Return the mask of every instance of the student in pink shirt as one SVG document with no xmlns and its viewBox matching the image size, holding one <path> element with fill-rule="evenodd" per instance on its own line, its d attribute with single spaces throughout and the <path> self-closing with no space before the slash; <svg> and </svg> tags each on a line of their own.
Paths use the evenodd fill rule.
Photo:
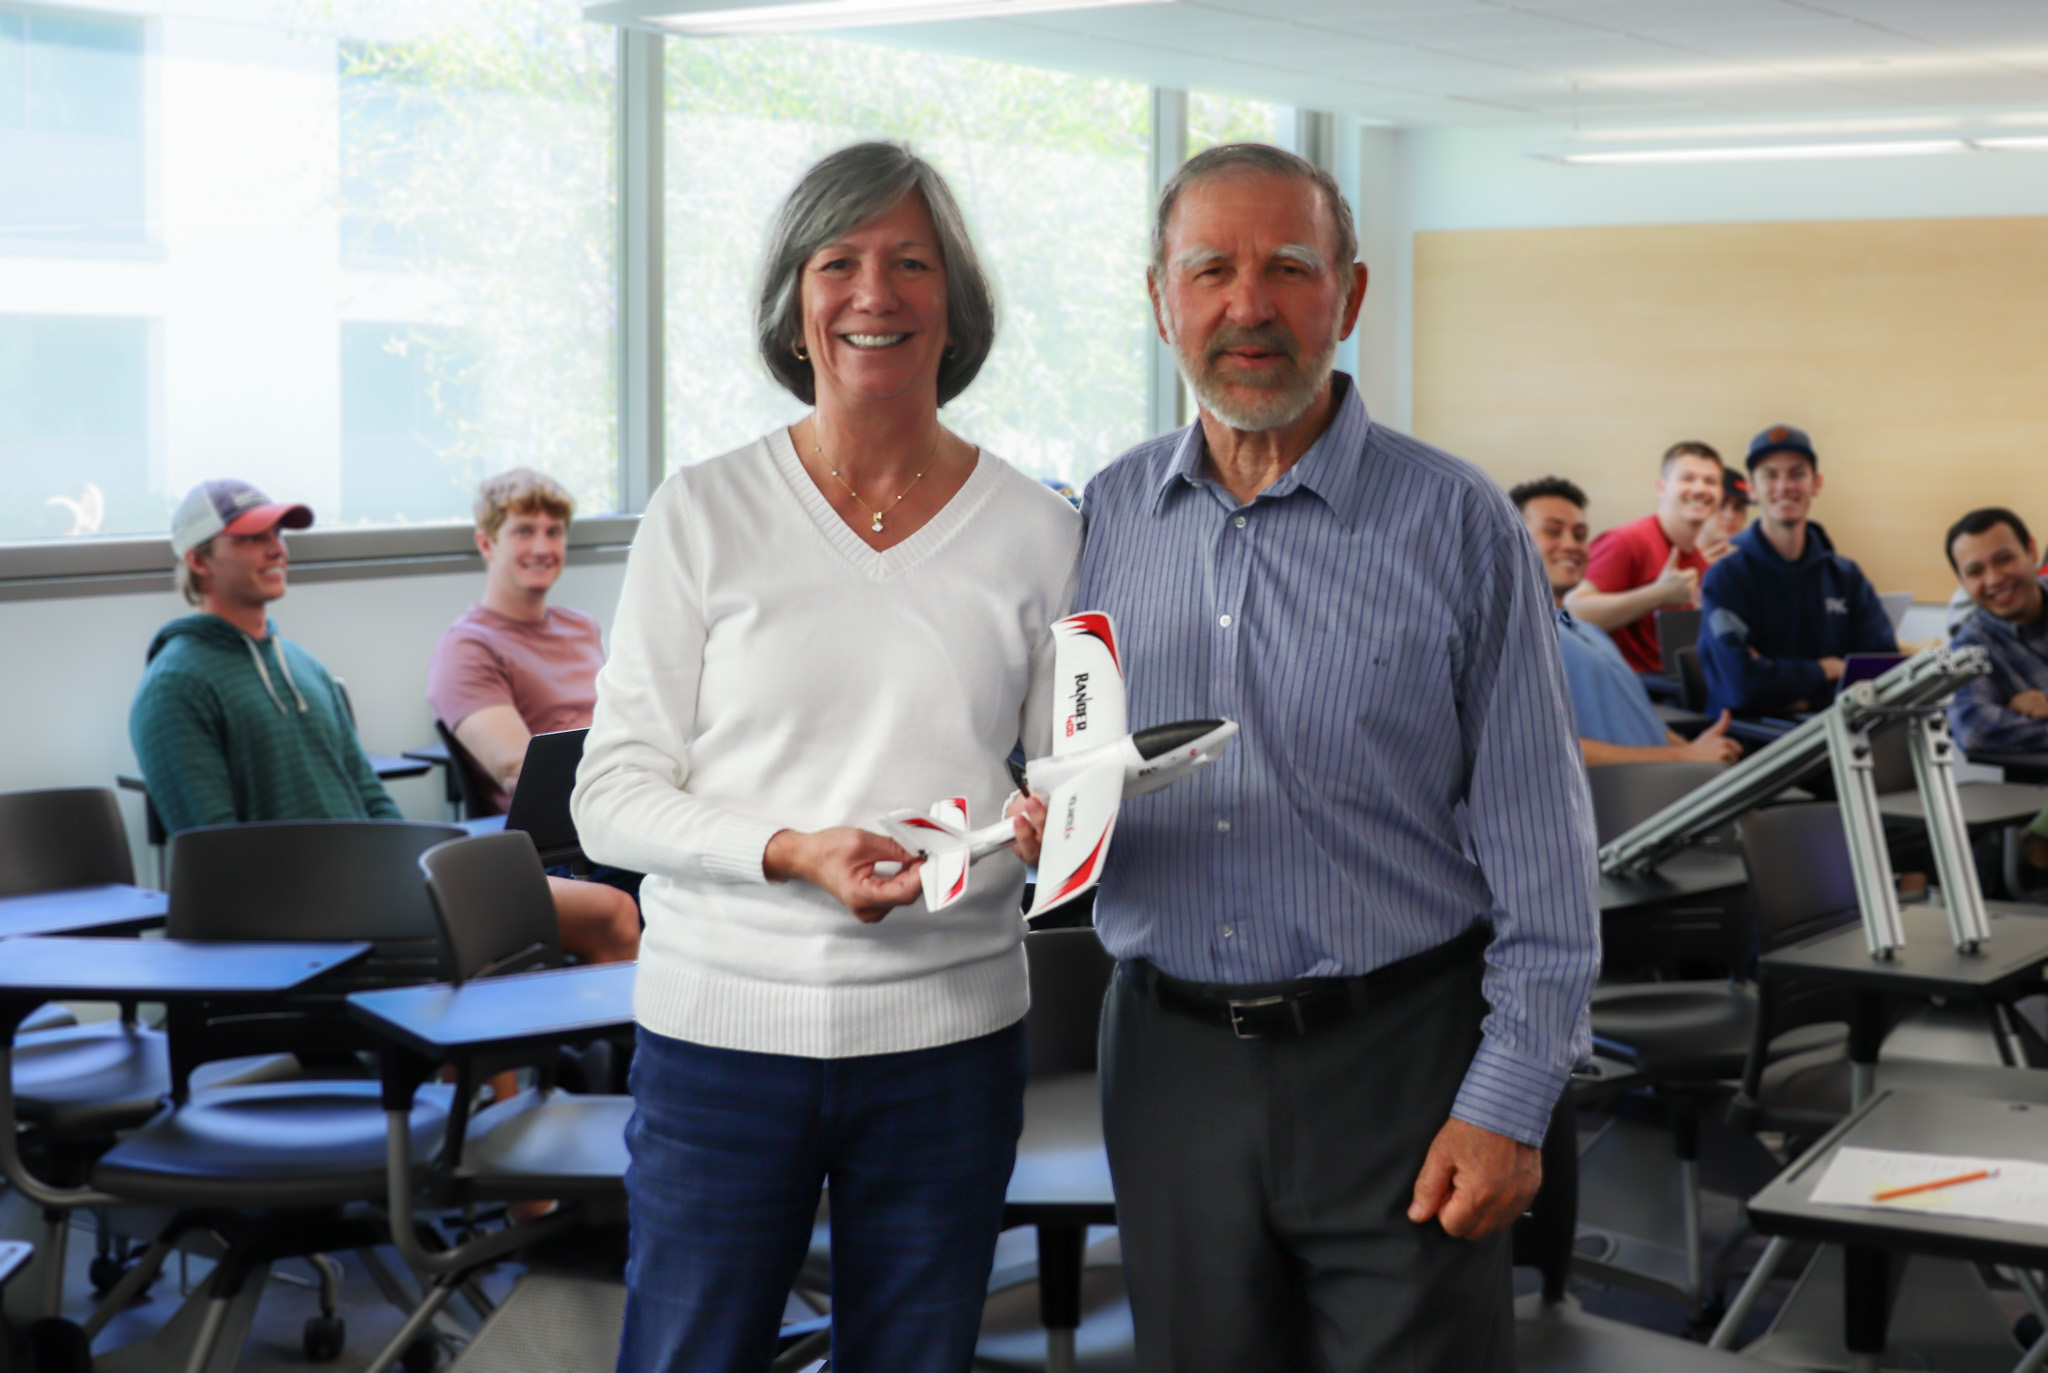
<svg viewBox="0 0 2048 1373">
<path fill-rule="evenodd" d="M 476 506 L 476 544 L 487 568 L 484 599 L 464 612 L 438 642 L 429 675 L 428 702 L 482 771 L 499 787 L 499 809 L 508 805 L 531 735 L 590 726 L 596 698 L 595 678 L 605 659 L 597 621 L 581 611 L 548 604 L 547 596 L 563 570 L 573 501 L 560 485 L 531 469 L 519 468 L 489 478 L 481 485 Z M 641 921 L 635 900 L 624 891 L 606 883 L 551 876 L 564 949 L 590 962 L 622 961 L 637 956 Z"/>
</svg>

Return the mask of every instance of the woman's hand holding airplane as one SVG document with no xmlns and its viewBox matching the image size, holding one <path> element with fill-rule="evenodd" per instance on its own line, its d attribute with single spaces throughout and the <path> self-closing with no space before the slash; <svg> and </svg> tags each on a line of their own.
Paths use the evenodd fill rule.
<svg viewBox="0 0 2048 1373">
<path fill-rule="evenodd" d="M 1046 804 L 1040 799 L 1026 792 L 1018 792 L 1004 809 L 1004 817 L 1012 819 L 1016 837 L 1012 845 L 1014 853 L 1028 866 L 1035 866 L 1039 863 L 1047 814 Z"/>
<path fill-rule="evenodd" d="M 916 901 L 920 895 L 922 858 L 885 836 L 854 827 L 836 827 L 814 832 L 782 830 L 772 836 L 763 855 L 763 871 L 770 881 L 804 880 L 832 895 L 863 923 L 879 923 L 893 908 Z M 898 865 L 887 875 L 876 870 L 883 864 Z"/>
</svg>

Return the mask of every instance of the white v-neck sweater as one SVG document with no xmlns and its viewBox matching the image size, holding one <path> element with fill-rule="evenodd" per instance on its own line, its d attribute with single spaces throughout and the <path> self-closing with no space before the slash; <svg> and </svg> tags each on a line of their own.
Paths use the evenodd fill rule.
<svg viewBox="0 0 2048 1373">
<path fill-rule="evenodd" d="M 1079 562 L 1080 519 L 1063 499 L 984 451 L 964 487 L 917 534 L 882 553 L 872 550 L 831 510 L 781 429 L 738 451 L 674 473 L 653 496 L 633 544 L 572 806 L 583 849 L 592 860 L 646 873 L 635 1016 L 653 1032 L 710 1046 L 824 1059 L 937 1047 L 1012 1025 L 1028 1006 L 1019 911 L 1023 868 L 1006 852 L 975 865 L 968 895 L 935 916 L 919 901 L 865 926 L 831 896 L 806 882 L 768 883 L 761 868 L 766 843 L 777 830 L 868 825 L 889 811 L 965 795 L 974 824 L 994 820 L 1010 787 L 1003 760 L 1021 738 L 1032 757 L 1050 747 L 1051 623 L 1068 612 Z"/>
</svg>

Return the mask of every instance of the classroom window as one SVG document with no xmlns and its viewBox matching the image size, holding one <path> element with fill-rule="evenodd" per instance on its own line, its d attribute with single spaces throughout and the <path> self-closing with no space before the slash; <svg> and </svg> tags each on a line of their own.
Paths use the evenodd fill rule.
<svg viewBox="0 0 2048 1373">
<path fill-rule="evenodd" d="M 803 407 L 768 378 L 754 351 L 752 313 L 766 234 L 775 209 L 806 168 L 828 151 L 867 138 L 903 139 L 948 177 L 997 292 L 1000 325 L 995 349 L 975 384 L 944 411 L 946 424 L 1031 474 L 1078 483 L 1145 435 L 1147 301 L 1144 280 L 1148 209 L 1149 92 L 1141 85 L 810 36 L 669 41 L 666 62 L 666 454 L 671 469 L 726 452 L 802 415 Z"/>
<path fill-rule="evenodd" d="M 0 7 L 0 249 L 60 252 L 106 245 L 140 244 L 147 238 L 147 184 L 144 135 L 145 26 L 141 21 Z"/>
<path fill-rule="evenodd" d="M 1271 103 L 1201 91 L 1191 91 L 1188 98 L 1188 128 L 1186 154 L 1190 156 L 1212 147 L 1231 142 L 1254 142 L 1277 144 L 1279 140 L 1278 108 Z"/>
<path fill-rule="evenodd" d="M 149 492 L 150 327 L 143 319 L 0 314 L 0 540 L 90 536 L 114 527 L 167 528 L 169 509 Z"/>
<path fill-rule="evenodd" d="M 0 301 L 40 322 L 12 328 L 14 385 L 34 373 L 32 418 L 0 404 L 0 474 L 13 494 L 0 538 L 50 538 L 74 527 L 51 513 L 37 471 L 38 456 L 60 440 L 90 458 L 105 512 L 92 531 L 102 535 L 162 534 L 175 503 L 198 480 L 231 475 L 315 507 L 321 527 L 465 519 L 477 477 L 519 463 L 552 473 L 592 515 L 618 508 L 614 319 L 616 31 L 583 21 L 579 0 L 323 0 L 272 7 L 177 6 L 143 24 L 0 8 Z M 140 174 L 116 195 L 104 159 L 17 156 L 25 146 L 139 148 L 145 123 L 159 185 L 148 253 L 81 255 L 54 271 L 49 256 L 6 251 L 25 232 L 126 232 L 139 222 Z M 120 214 L 21 184 L 53 159 Z M 120 396 L 104 433 L 75 416 Z"/>
</svg>

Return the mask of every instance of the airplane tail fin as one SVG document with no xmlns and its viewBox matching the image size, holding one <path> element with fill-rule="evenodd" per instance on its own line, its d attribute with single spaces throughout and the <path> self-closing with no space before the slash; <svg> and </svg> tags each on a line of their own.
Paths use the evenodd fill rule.
<svg viewBox="0 0 2048 1373">
<path fill-rule="evenodd" d="M 880 829 L 904 847 L 927 858 L 920 874 L 927 908 L 935 913 L 965 894 L 972 855 L 968 839 L 968 815 L 965 797 L 951 797 L 935 803 L 927 813 L 908 809 L 891 812 L 879 820 Z"/>
</svg>

